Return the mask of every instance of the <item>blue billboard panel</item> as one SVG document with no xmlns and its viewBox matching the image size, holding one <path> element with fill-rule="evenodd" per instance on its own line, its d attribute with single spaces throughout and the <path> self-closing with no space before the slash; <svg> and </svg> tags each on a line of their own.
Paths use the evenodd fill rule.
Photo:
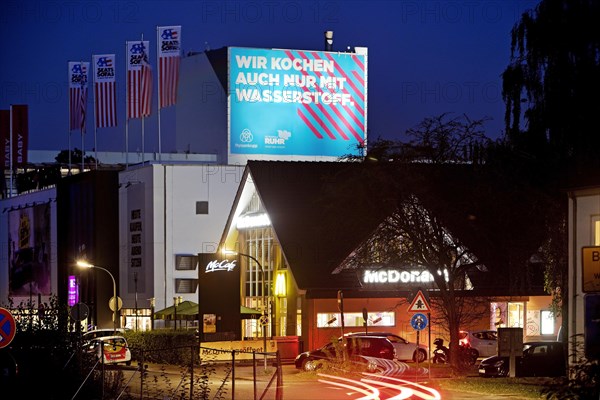
<svg viewBox="0 0 600 400">
<path fill-rule="evenodd" d="M 353 53 L 338 53 L 315 51 L 255 49 L 231 47 L 229 51 L 229 96 L 230 118 L 229 125 L 230 145 L 229 150 L 231 154 L 257 154 L 273 156 L 283 155 L 338 157 L 342 155 L 358 153 L 358 149 L 363 147 L 366 139 L 367 81 L 366 56 Z"/>
</svg>

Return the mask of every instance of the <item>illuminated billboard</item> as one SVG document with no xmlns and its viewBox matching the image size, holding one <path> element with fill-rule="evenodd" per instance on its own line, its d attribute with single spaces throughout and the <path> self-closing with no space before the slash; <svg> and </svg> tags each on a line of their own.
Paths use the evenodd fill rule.
<svg viewBox="0 0 600 400">
<path fill-rule="evenodd" d="M 234 155 L 294 156 L 337 157 L 348 154 L 356 154 L 366 141 L 367 111 L 367 54 L 296 50 L 240 48 L 231 47 L 228 54 L 229 70 L 229 154 Z"/>
</svg>

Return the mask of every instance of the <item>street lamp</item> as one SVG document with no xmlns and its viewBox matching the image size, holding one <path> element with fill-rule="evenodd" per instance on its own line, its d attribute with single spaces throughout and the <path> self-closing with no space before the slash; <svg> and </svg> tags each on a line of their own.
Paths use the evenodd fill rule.
<svg viewBox="0 0 600 400">
<path fill-rule="evenodd" d="M 109 274 L 112 280 L 113 286 L 113 297 L 114 301 L 113 308 L 113 333 L 116 334 L 117 317 L 116 315 L 118 307 L 118 303 L 116 287 L 116 283 L 114 277 L 111 272 L 104 268 L 99 266 L 93 265 L 83 260 L 78 260 L 76 264 L 82 268 L 94 268 L 102 270 Z"/>
<path fill-rule="evenodd" d="M 243 256 L 247 257 L 255 262 L 258 266 L 260 270 L 261 274 L 261 286 L 263 314 L 261 323 L 263 330 L 263 340 L 264 362 L 264 367 L 266 371 L 267 365 L 267 342 L 266 338 L 267 334 L 267 308 L 265 294 L 265 275 L 263 267 L 261 263 L 254 257 L 248 254 L 223 249 L 222 252 L 225 255 L 236 255 Z"/>
</svg>

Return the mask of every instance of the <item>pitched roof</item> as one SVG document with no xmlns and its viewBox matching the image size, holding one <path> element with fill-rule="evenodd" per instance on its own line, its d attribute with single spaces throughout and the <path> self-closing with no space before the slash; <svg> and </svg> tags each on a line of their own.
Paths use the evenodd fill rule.
<svg viewBox="0 0 600 400">
<path fill-rule="evenodd" d="M 356 196 L 357 187 L 365 188 L 365 182 L 361 181 L 363 164 L 332 162 L 280 162 L 248 161 L 248 168 L 261 200 L 268 213 L 277 238 L 283 249 L 288 263 L 300 288 L 325 288 L 343 285 L 357 286 L 356 278 L 350 278 L 350 282 L 333 281 L 330 274 L 352 250 L 369 235 L 387 213 L 382 208 L 364 207 L 365 196 Z M 335 197 L 336 202 L 328 202 Z"/>
<path fill-rule="evenodd" d="M 383 220 L 395 210 L 394 190 L 410 191 L 418 196 L 426 207 L 442 220 L 452 234 L 459 237 L 477 257 L 492 273 L 483 274 L 474 272 L 472 282 L 482 288 L 510 287 L 510 268 L 523 268 L 543 240 L 542 216 L 535 212 L 535 192 L 464 165 L 413 165 L 328 162 L 291 162 L 249 161 L 247 167 L 262 202 L 268 213 L 275 233 L 300 289 L 358 288 L 360 284 L 356 273 L 330 275 L 354 250 L 370 236 Z M 387 184 L 402 183 L 385 194 Z"/>
</svg>

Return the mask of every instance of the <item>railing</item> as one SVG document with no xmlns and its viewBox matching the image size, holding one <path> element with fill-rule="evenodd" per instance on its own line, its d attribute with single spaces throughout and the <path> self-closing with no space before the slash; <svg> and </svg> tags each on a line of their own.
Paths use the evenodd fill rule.
<svg viewBox="0 0 600 400">
<path fill-rule="evenodd" d="M 151 350 L 130 348 L 132 354 L 137 354 L 139 358 L 135 367 L 104 365 L 103 349 L 99 360 L 93 364 L 72 399 L 83 398 L 81 394 L 84 386 L 95 380 L 97 384 L 101 384 L 102 399 L 143 398 L 198 399 L 247 399 L 261 400 L 268 396 L 277 400 L 283 400 L 283 376 L 279 352 L 269 353 L 253 351 L 226 350 L 194 345 L 190 346 L 169 347 Z M 157 359 L 157 353 L 170 353 L 176 351 L 189 351 L 189 360 L 181 365 L 146 363 L 145 359 Z M 235 385 L 240 382 L 252 380 L 253 385 Z M 200 359 L 201 349 L 203 354 L 213 354 Z M 268 360 L 268 368 L 264 367 L 265 356 Z"/>
</svg>

